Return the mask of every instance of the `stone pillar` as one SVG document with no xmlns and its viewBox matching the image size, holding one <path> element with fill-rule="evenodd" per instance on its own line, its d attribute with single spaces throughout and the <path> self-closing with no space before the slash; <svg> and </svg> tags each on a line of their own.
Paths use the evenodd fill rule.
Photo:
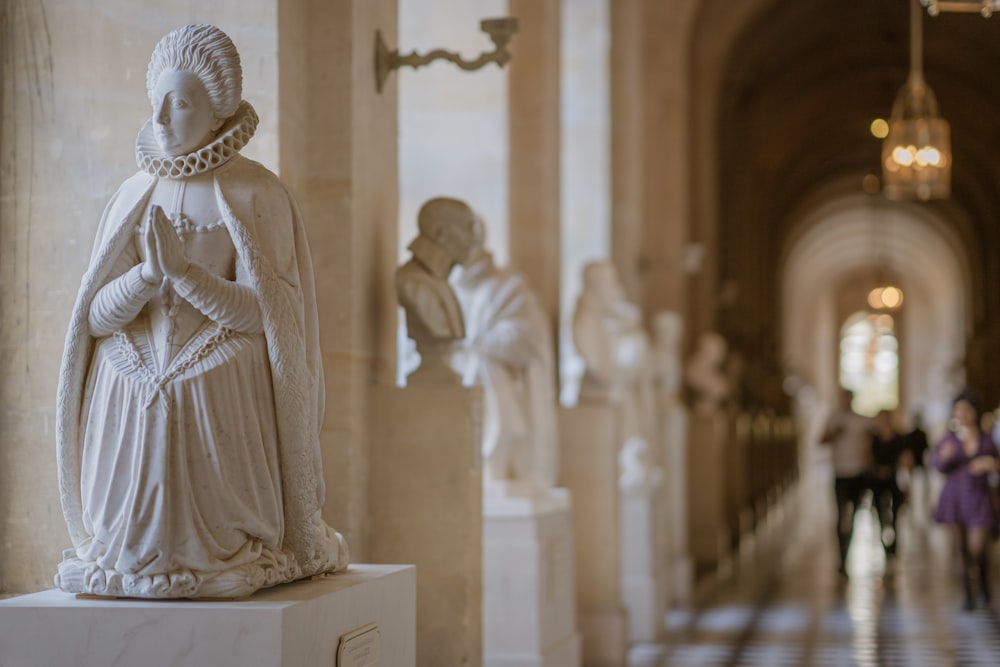
<svg viewBox="0 0 1000 667">
<path fill-rule="evenodd" d="M 623 604 L 621 585 L 621 521 L 618 456 L 620 447 L 621 421 L 620 408 L 609 403 L 582 402 L 574 408 L 561 408 L 560 425 L 562 486 L 569 488 L 574 500 L 573 523 L 576 547 L 576 580 L 578 617 L 583 649 L 584 667 L 625 667 L 629 642 L 628 614 Z"/>
<path fill-rule="evenodd" d="M 509 129 L 510 267 L 526 276 L 528 283 L 534 286 L 549 317 L 555 341 L 559 319 L 560 287 L 560 0 L 509 0 L 509 14 L 519 19 L 519 31 L 511 41 L 512 60 L 509 65 Z"/>
<path fill-rule="evenodd" d="M 391 77 L 381 93 L 376 92 L 373 49 L 376 30 L 380 30 L 389 42 L 395 44 L 397 3 L 393 0 L 282 0 L 278 5 L 279 158 L 281 178 L 296 197 L 307 225 L 314 262 L 326 383 L 327 412 L 321 436 L 327 494 L 324 516 L 347 537 L 354 562 L 367 559 L 367 497 L 372 384 L 394 384 L 397 304 L 391 278 L 397 263 L 397 101 L 395 77 Z"/>
<path fill-rule="evenodd" d="M 668 600 L 671 605 L 682 606 L 691 602 L 694 572 L 689 548 L 688 443 L 687 439 L 688 417 L 684 405 L 673 395 L 661 395 L 659 399 L 659 425 L 661 432 L 663 463 L 665 478 L 663 489 L 664 510 L 666 527 L 666 562 L 669 569 L 669 585 Z"/>
<path fill-rule="evenodd" d="M 697 576 L 713 571 L 720 564 L 727 552 L 728 527 L 726 520 L 726 456 L 728 429 L 728 420 L 724 415 L 716 413 L 707 414 L 696 411 L 691 415 L 687 457 L 688 509 L 690 547 Z"/>
<path fill-rule="evenodd" d="M 642 166 L 644 137 L 642 125 L 644 93 L 641 32 L 642 34 L 642 0 L 620 0 L 609 3 L 611 38 L 611 53 L 610 100 L 612 124 L 611 133 L 611 195 L 612 199 L 611 242 L 612 256 L 618 269 L 622 284 L 631 302 L 641 303 L 643 291 L 642 272 L 644 257 L 642 245 L 643 228 L 642 197 L 644 183 Z"/>
<path fill-rule="evenodd" d="M 642 302 L 644 314 L 654 313 L 666 308 L 687 314 L 687 277 L 684 272 L 685 247 L 689 241 L 690 210 L 689 193 L 689 141 L 687 91 L 689 84 L 687 51 L 690 47 L 686 32 L 697 2 L 665 3 L 660 0 L 641 0 L 640 20 L 633 27 L 634 42 L 641 50 L 642 72 L 642 118 L 640 136 L 643 144 L 641 165 L 642 237 L 638 247 L 642 254 L 637 260 L 642 269 Z"/>
<path fill-rule="evenodd" d="M 418 384 L 403 388 L 383 386 L 375 390 L 370 477 L 370 559 L 377 563 L 412 563 L 417 565 L 417 667 L 439 667 L 445 665 L 482 666 L 483 562 L 481 436 L 481 390 L 447 385 Z"/>
</svg>

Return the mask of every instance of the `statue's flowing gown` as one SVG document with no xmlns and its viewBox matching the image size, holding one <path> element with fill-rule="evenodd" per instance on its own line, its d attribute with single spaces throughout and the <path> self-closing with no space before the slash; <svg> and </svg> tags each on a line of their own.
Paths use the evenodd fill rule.
<svg viewBox="0 0 1000 667">
<path fill-rule="evenodd" d="M 93 539 L 77 549 L 79 557 L 126 576 L 190 571 L 197 577 L 253 562 L 280 543 L 283 529 L 274 404 L 265 339 L 253 312 L 239 314 L 246 322 L 257 323 L 256 332 L 236 331 L 211 319 L 178 295 L 166 280 L 132 322 L 98 341 L 89 373 L 81 427 L 85 436 L 82 455 L 84 522 Z M 234 249 L 225 226 L 217 221 L 192 221 L 180 210 L 171 215 L 192 261 L 207 271 L 234 266 Z M 136 230 L 135 240 L 117 260 L 109 282 L 92 304 L 91 320 L 112 319 L 115 310 L 128 308 L 128 287 L 113 282 L 128 282 L 128 271 L 140 261 L 140 230 Z M 207 294 L 208 301 L 223 302 L 228 294 Z M 163 180 L 155 192 L 173 187 L 177 184 Z M 240 305 L 248 310 L 258 308 L 252 299 Z"/>
<path fill-rule="evenodd" d="M 202 313 L 165 280 L 132 321 L 98 339 L 88 376 L 83 411 L 83 520 L 91 539 L 77 548 L 77 556 L 106 570 L 129 577 L 157 576 L 192 577 L 192 582 L 265 559 L 281 571 L 282 506 L 274 402 L 266 344 L 253 295 L 232 290 L 242 276 L 227 229 L 220 219 L 194 220 L 183 210 L 167 211 L 190 259 L 199 268 L 226 281 L 202 281 L 198 303 L 211 312 L 224 312 L 227 326 Z M 141 226 L 91 306 L 91 328 L 109 327 L 137 299 L 132 271 L 142 258 Z M 186 184 L 163 179 L 154 190 L 150 201 L 179 198 L 174 193 Z"/>
<path fill-rule="evenodd" d="M 149 122 L 136 140 L 140 171 L 120 186 L 101 218 L 93 253 L 71 316 L 60 373 L 56 428 L 61 500 L 73 547 L 65 551 L 55 582 L 64 591 L 100 595 L 151 597 L 242 597 L 262 587 L 347 567 L 349 556 L 343 537 L 324 522 L 321 513 L 325 495 L 319 437 L 325 401 L 312 266 L 303 223 L 292 198 L 270 171 L 238 154 L 256 127 L 256 115 L 245 101 L 215 141 L 189 155 L 170 157 L 157 152 Z M 189 266 L 184 274 L 159 281 L 142 277 L 147 252 L 162 244 L 145 235 L 154 206 L 173 224 Z"/>
</svg>

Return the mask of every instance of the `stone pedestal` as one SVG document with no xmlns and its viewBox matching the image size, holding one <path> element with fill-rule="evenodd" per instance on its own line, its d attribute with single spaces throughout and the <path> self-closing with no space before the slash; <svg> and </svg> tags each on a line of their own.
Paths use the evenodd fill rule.
<svg viewBox="0 0 1000 667">
<path fill-rule="evenodd" d="M 727 468 L 725 455 L 728 420 L 724 415 L 695 413 L 691 415 L 688 442 L 688 507 L 690 546 L 697 576 L 714 570 L 725 557 L 728 550 L 729 531 L 726 520 L 726 478 Z"/>
<path fill-rule="evenodd" d="M 661 521 L 658 504 L 660 483 L 641 487 L 623 488 L 621 494 L 622 593 L 629 620 L 629 637 L 631 642 L 657 642 L 662 632 L 667 592 L 665 564 L 661 562 L 662 551 L 657 543 L 658 532 Z M 661 473 L 656 468 L 654 477 Z"/>
<path fill-rule="evenodd" d="M 132 599 L 82 599 L 55 589 L 0 601 L 0 663 L 5 667 L 51 667 L 59 665 L 86 667 L 322 667 L 377 664 L 381 666 L 412 667 L 415 663 L 416 574 L 413 565 L 351 565 L 347 571 L 315 580 L 306 580 L 259 591 L 247 600 L 233 601 L 144 600 Z M 377 662 L 350 662 L 347 657 L 377 656 Z"/>
<path fill-rule="evenodd" d="M 628 618 L 621 596 L 620 513 L 619 482 L 620 415 L 617 406 L 594 402 L 582 402 L 577 407 L 560 409 L 560 448 L 562 485 L 568 487 L 573 497 L 573 531 L 575 539 L 575 558 L 578 622 L 583 644 L 583 664 L 587 667 L 625 667 L 629 641 Z"/>
<path fill-rule="evenodd" d="M 570 494 L 567 489 L 553 489 L 545 496 L 538 498 L 489 498 L 484 501 L 483 556 L 483 627 L 484 667 L 579 667 L 581 663 L 580 637 L 576 630 L 574 555 Z"/>
<path fill-rule="evenodd" d="M 374 390 L 373 439 L 370 460 L 370 499 L 371 516 L 370 559 L 376 562 L 405 562 L 417 565 L 417 667 L 452 665 L 476 667 L 482 662 L 482 477 L 480 449 L 481 397 L 479 390 L 445 385 L 414 385 L 406 388 L 378 387 Z"/>
<path fill-rule="evenodd" d="M 687 413 L 683 405 L 671 397 L 661 397 L 658 410 L 662 450 L 661 459 L 664 471 L 664 482 L 661 494 L 666 556 L 664 561 L 668 569 L 668 604 L 685 606 L 690 603 L 693 587 L 693 568 L 689 544 L 688 496 Z"/>
</svg>

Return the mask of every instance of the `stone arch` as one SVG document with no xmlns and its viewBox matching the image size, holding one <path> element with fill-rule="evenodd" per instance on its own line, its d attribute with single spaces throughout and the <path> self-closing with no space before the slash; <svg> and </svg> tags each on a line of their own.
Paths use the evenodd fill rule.
<svg viewBox="0 0 1000 667">
<path fill-rule="evenodd" d="M 849 195 L 829 199 L 802 212 L 796 223 L 796 233 L 787 239 L 780 264 L 782 353 L 785 367 L 832 403 L 837 385 L 836 358 L 840 326 L 848 315 L 864 306 L 864 297 L 874 284 L 881 247 L 887 249 L 890 269 L 905 293 L 905 302 L 899 313 L 901 410 L 905 416 L 920 408 L 929 427 L 940 427 L 946 420 L 951 397 L 964 380 L 961 370 L 969 322 L 968 285 L 970 278 L 955 232 L 940 215 L 920 206 L 894 204 L 870 195 Z"/>
</svg>

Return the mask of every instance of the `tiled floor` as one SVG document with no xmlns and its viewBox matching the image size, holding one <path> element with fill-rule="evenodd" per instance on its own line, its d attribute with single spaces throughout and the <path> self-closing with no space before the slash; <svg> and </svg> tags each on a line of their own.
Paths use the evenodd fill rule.
<svg viewBox="0 0 1000 667">
<path fill-rule="evenodd" d="M 1000 615 L 996 601 L 992 609 L 960 612 L 961 599 L 946 530 L 926 520 L 926 514 L 912 507 L 901 520 L 898 558 L 888 566 L 877 537 L 877 522 L 871 511 L 860 511 L 848 564 L 849 579 L 838 576 L 830 484 L 825 470 L 819 466 L 809 479 L 804 479 L 781 516 L 775 516 L 758 542 L 759 546 L 733 564 L 731 576 L 720 579 L 714 593 L 701 596 L 706 601 L 693 610 L 672 612 L 666 619 L 668 643 L 633 647 L 629 660 L 632 667 L 788 666 L 845 667 L 892 666 L 909 667 L 1000 666 Z"/>
</svg>

